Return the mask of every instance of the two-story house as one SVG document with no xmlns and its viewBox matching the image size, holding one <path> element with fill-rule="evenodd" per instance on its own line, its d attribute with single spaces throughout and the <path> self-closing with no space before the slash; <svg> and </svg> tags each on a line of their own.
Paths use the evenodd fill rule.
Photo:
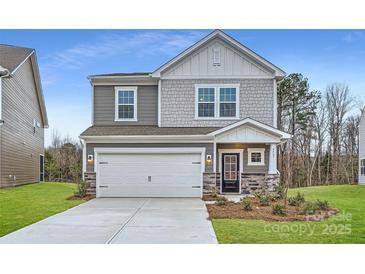
<svg viewBox="0 0 365 274">
<path fill-rule="evenodd" d="M 89 76 L 92 87 L 92 125 L 80 135 L 84 143 L 83 153 L 85 178 L 96 190 L 96 197 L 200 197 L 213 191 L 232 194 L 249 193 L 262 190 L 273 191 L 278 184 L 279 178 L 277 167 L 277 146 L 291 136 L 277 129 L 277 83 L 285 76 L 285 72 L 265 59 L 221 31 L 216 30 L 151 73 L 117 73 Z"/>
<path fill-rule="evenodd" d="M 7 45 L 0 45 L 0 187 L 10 187 L 30 183 L 38 182 L 44 180 L 44 128 L 48 128 L 48 122 L 35 50 L 28 48 L 19 47 Z"/>
</svg>

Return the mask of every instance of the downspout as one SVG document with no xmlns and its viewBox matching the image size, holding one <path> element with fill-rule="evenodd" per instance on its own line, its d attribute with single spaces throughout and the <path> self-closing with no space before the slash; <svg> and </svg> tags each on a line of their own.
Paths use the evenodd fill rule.
<svg viewBox="0 0 365 274">
<path fill-rule="evenodd" d="M 1 166 L 2 160 L 2 126 L 4 123 L 4 121 L 2 115 L 2 84 L 3 78 L 8 77 L 10 74 L 8 70 L 4 68 L 0 65 L 0 188 L 2 184 L 1 180 L 2 176 L 2 164 Z"/>
</svg>

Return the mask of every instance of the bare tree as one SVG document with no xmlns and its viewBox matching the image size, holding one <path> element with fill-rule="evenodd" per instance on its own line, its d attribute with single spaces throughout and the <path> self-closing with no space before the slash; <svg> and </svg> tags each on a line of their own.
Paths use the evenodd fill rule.
<svg viewBox="0 0 365 274">
<path fill-rule="evenodd" d="M 343 128 L 346 116 L 350 109 L 352 102 L 349 96 L 349 89 L 347 85 L 336 83 L 327 86 L 325 98 L 326 98 L 326 106 L 328 114 L 328 121 L 329 125 L 328 130 L 329 130 L 330 146 L 332 157 L 331 175 L 331 179 L 332 183 L 337 183 L 339 179 L 339 165 L 341 150 L 341 144 L 340 144 L 343 131 Z"/>
</svg>

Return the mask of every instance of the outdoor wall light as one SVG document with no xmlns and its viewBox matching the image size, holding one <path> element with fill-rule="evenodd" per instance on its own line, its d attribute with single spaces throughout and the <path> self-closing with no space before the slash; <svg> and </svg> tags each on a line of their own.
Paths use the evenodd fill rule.
<svg viewBox="0 0 365 274">
<path fill-rule="evenodd" d="M 92 154 L 88 155 L 87 159 L 89 163 L 90 162 L 93 162 L 94 158 Z"/>
<path fill-rule="evenodd" d="M 212 160 L 212 155 L 208 155 L 210 154 L 206 155 L 206 160 L 209 164 Z"/>
</svg>

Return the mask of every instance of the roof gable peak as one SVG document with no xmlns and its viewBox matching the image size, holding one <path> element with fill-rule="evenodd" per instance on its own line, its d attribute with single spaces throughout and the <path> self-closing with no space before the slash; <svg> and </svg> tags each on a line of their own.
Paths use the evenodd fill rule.
<svg viewBox="0 0 365 274">
<path fill-rule="evenodd" d="M 250 57 L 265 68 L 266 68 L 274 72 L 275 77 L 282 79 L 285 75 L 285 72 L 276 66 L 242 44 L 233 38 L 222 31 L 218 29 L 216 29 L 206 36 L 167 62 L 154 71 L 151 75 L 153 77 L 161 77 L 161 73 L 165 71 L 169 68 L 174 65 L 178 62 L 204 45 L 208 43 L 214 39 L 219 38 L 234 48 Z"/>
</svg>

